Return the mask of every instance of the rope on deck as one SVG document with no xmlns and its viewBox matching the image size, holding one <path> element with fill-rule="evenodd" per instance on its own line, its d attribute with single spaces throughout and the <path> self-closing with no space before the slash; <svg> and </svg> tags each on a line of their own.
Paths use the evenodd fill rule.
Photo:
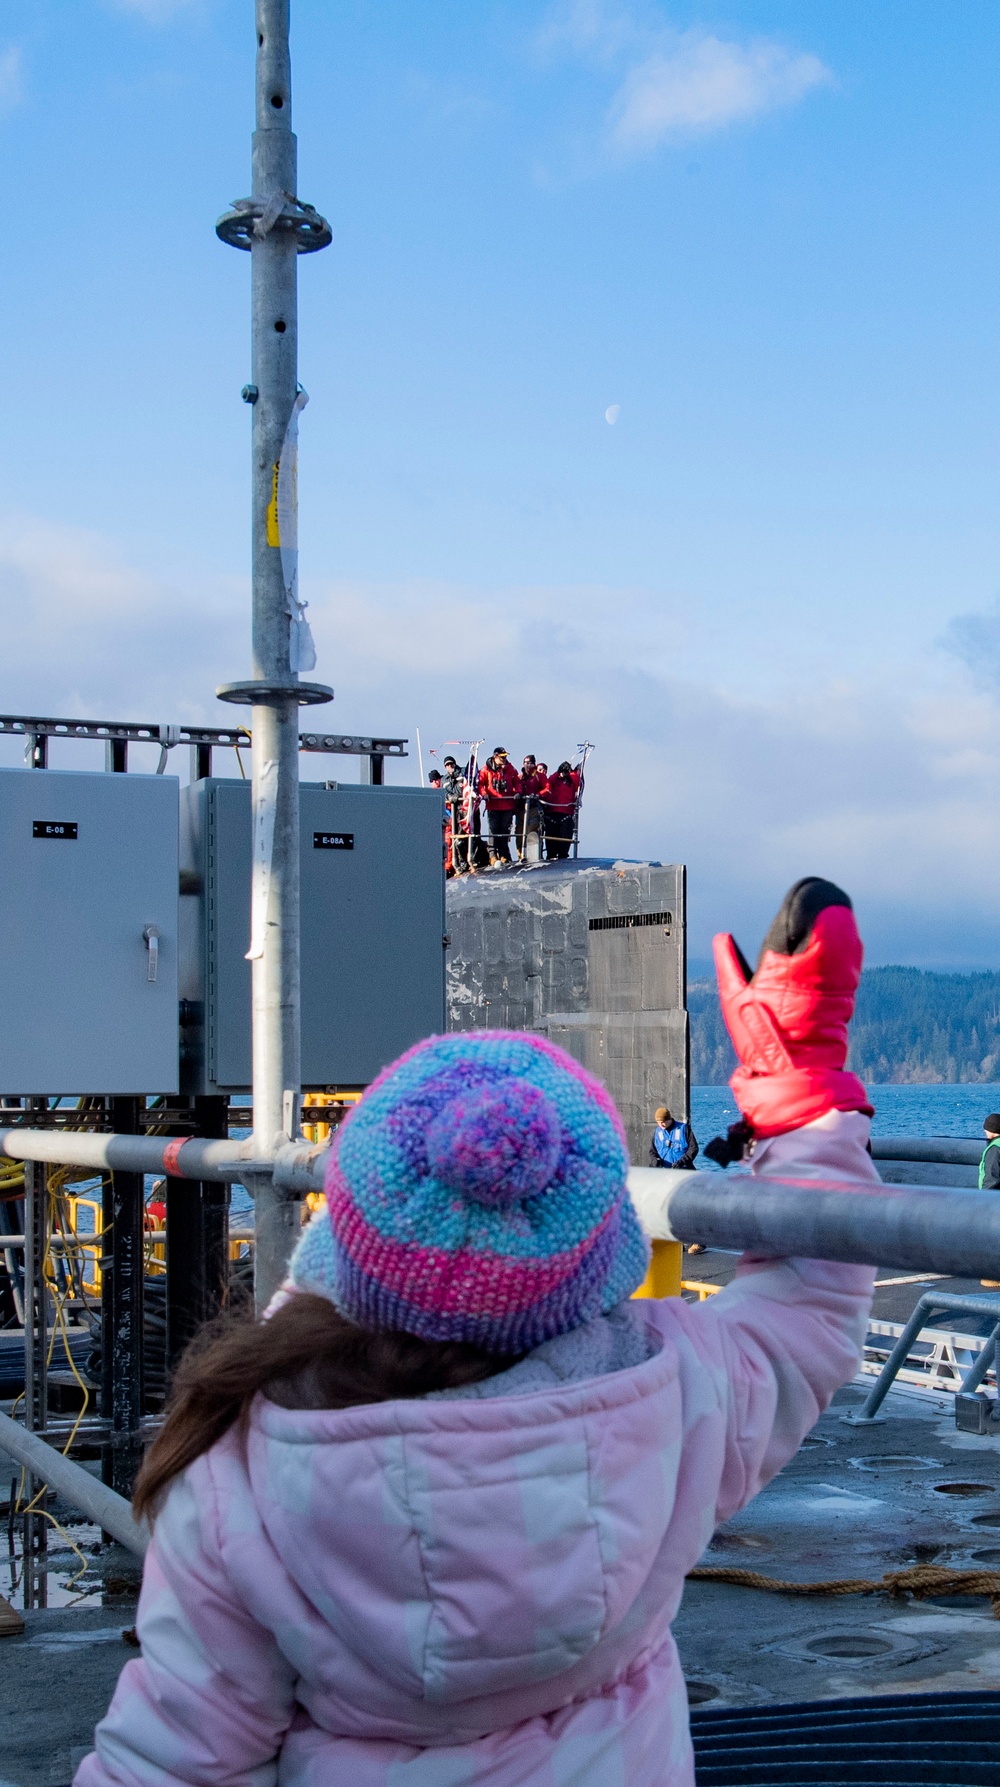
<svg viewBox="0 0 1000 1787">
<path fill-rule="evenodd" d="M 990 1596 L 992 1616 L 1000 1620 L 1000 1571 L 979 1569 L 962 1570 L 922 1563 L 902 1571 L 887 1572 L 880 1580 L 861 1578 L 839 1579 L 810 1583 L 795 1582 L 772 1578 L 752 1570 L 735 1567 L 698 1567 L 688 1572 L 688 1580 L 714 1581 L 771 1592 L 802 1596 L 867 1594 L 884 1593 L 897 1598 L 910 1595 L 919 1600 L 944 1594 Z"/>
</svg>

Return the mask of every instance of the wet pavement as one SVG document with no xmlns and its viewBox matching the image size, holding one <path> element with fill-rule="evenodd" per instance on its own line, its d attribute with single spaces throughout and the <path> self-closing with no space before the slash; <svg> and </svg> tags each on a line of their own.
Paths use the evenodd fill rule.
<svg viewBox="0 0 1000 1787">
<path fill-rule="evenodd" d="M 841 1391 L 793 1460 L 749 1507 L 719 1530 L 701 1562 L 705 1567 L 735 1567 L 798 1583 L 855 1578 L 872 1579 L 919 1564 L 1000 1570 L 1000 1435 L 973 1436 L 956 1430 L 953 1398 L 904 1387 L 890 1391 L 876 1423 L 852 1426 L 844 1417 L 861 1407 L 872 1381 L 861 1380 Z M 990 1599 L 946 1594 L 922 1601 L 879 1594 L 806 1597 L 692 1580 L 674 1628 L 693 1702 L 720 1706 L 897 1692 L 930 1692 L 1000 1687 L 1000 1621 L 993 1618 Z"/>
<path fill-rule="evenodd" d="M 130 1629 L 135 1619 L 135 1599 L 103 1607 L 90 1605 L 27 1611 L 25 1636 L 0 1640 L 0 1787 L 58 1787 L 71 1781 L 77 1765 L 92 1747 L 93 1727 L 106 1710 L 122 1665 L 138 1652 L 122 1635 Z"/>
<path fill-rule="evenodd" d="M 93 1726 L 104 1715 L 123 1662 L 136 1654 L 133 1635 L 141 1567 L 139 1560 L 115 1544 L 103 1544 L 100 1531 L 53 1495 L 44 1504 L 60 1526 L 49 1525 L 47 1550 L 25 1572 L 22 1546 L 23 1523 L 16 1502 L 19 1473 L 4 1471 L 0 1512 L 0 1593 L 24 1618 L 24 1634 L 0 1638 L 0 1787 L 63 1787 L 92 1745 Z M 11 1518 L 10 1488 L 15 1491 L 15 1515 Z"/>
</svg>

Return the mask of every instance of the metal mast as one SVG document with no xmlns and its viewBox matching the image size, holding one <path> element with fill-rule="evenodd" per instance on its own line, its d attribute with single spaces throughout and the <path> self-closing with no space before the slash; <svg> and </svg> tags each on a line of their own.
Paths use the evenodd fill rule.
<svg viewBox="0 0 1000 1787">
<path fill-rule="evenodd" d="M 306 398 L 297 384 L 297 256 L 329 245 L 331 228 L 315 210 L 297 200 L 296 139 L 292 131 L 288 0 L 256 0 L 256 126 L 252 141 L 252 197 L 235 203 L 216 225 L 221 240 L 252 253 L 252 381 L 242 394 L 252 408 L 252 681 L 220 687 L 219 698 L 251 705 L 254 854 L 252 902 L 253 1154 L 270 1159 L 278 1144 L 297 1135 L 300 1098 L 300 980 L 298 707 L 332 699 L 329 687 L 299 681 L 299 668 L 310 669 L 315 659 L 297 592 L 296 455 L 298 414 Z M 281 1281 L 294 1240 L 296 1207 L 275 1191 L 270 1175 L 247 1175 L 256 1206 L 255 1291 L 259 1309 Z"/>
</svg>

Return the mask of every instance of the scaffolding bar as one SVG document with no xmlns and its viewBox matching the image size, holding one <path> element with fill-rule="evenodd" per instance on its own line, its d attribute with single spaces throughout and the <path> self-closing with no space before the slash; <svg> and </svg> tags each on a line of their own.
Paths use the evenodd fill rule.
<svg viewBox="0 0 1000 1787">
<path fill-rule="evenodd" d="M 229 1242 L 229 1192 L 224 1182 L 210 1179 L 197 1181 L 171 1176 L 166 1179 L 166 1364 L 168 1375 L 196 1330 L 219 1313 L 224 1303 L 228 1280 Z M 228 1100 L 223 1096 L 196 1097 L 193 1112 L 200 1128 L 210 1137 L 225 1138 L 228 1132 Z"/>
<path fill-rule="evenodd" d="M 25 1426 L 36 1435 L 45 1432 L 47 1416 L 48 1295 L 44 1272 L 48 1223 L 47 1175 L 39 1167 L 28 1164 L 25 1169 L 25 1313 L 24 1336 L 25 1379 Z M 26 1485 L 23 1542 L 26 1607 L 44 1607 L 47 1603 L 47 1577 L 44 1560 L 48 1544 L 48 1522 L 39 1503 L 44 1491 L 44 1481 L 29 1473 Z"/>
<path fill-rule="evenodd" d="M 186 1139 L 101 1132 L 42 1130 L 21 1127 L 0 1130 L 0 1151 L 11 1158 L 88 1167 L 96 1172 L 119 1171 L 159 1174 L 166 1172 L 190 1179 L 239 1180 L 249 1168 L 251 1144 L 191 1137 Z M 256 1172 L 263 1169 L 255 1162 Z"/>
<path fill-rule="evenodd" d="M 147 1549 L 150 1535 L 146 1525 L 135 1520 L 128 1502 L 89 1472 L 26 1430 L 4 1413 L 0 1412 L 0 1451 L 83 1513 L 129 1551 L 142 1557 Z"/>
<path fill-rule="evenodd" d="M 873 1137 L 871 1143 L 872 1156 L 876 1160 L 979 1166 L 986 1140 L 977 1141 L 955 1138 Z"/>
<path fill-rule="evenodd" d="M 107 1443 L 102 1449 L 102 1477 L 121 1496 L 129 1496 L 142 1458 L 141 1425 L 143 1410 L 144 1174 L 116 1167 L 102 1191 L 101 1292 L 101 1413 L 110 1424 Z M 130 1130 L 138 1126 L 138 1100 L 117 1097 L 111 1101 L 111 1116 L 116 1125 L 128 1124 Z"/>
</svg>

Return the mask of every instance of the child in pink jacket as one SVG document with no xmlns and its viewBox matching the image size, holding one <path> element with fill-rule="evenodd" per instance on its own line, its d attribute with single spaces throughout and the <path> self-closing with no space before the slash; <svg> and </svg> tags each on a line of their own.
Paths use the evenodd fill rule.
<svg viewBox="0 0 1000 1787">
<path fill-rule="evenodd" d="M 486 1032 L 428 1039 L 383 1073 L 342 1127 L 329 1165 L 326 1206 L 306 1228 L 268 1321 L 234 1326 L 186 1358 L 169 1417 L 139 1480 L 137 1507 L 156 1513 L 137 1621 L 143 1656 L 127 1665 L 75 1787 L 690 1787 L 693 1777 L 685 1688 L 670 1628 L 686 1579 L 714 1531 L 781 1468 L 858 1362 L 874 1275 L 867 1268 L 802 1260 L 744 1259 L 731 1286 L 703 1305 L 629 1300 L 645 1274 L 647 1249 L 626 1187 L 627 1157 L 621 1123 L 606 1091 L 569 1056 L 536 1035 Z M 863 1100 L 837 1091 L 806 1126 L 770 1131 L 762 1165 L 790 1177 L 820 1172 L 874 1182 Z M 776 950 L 793 971 L 816 916 Z M 844 977 L 842 916 L 838 944 L 815 973 Z"/>
</svg>

